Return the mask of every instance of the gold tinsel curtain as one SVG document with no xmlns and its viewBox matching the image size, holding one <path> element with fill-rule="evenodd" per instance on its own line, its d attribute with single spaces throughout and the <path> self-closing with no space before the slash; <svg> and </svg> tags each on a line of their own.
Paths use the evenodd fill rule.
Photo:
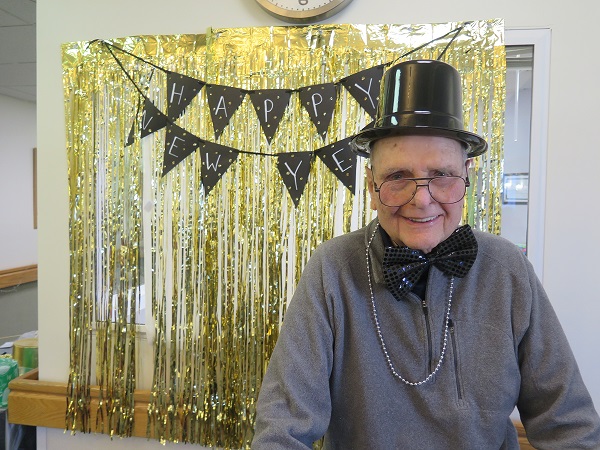
<svg viewBox="0 0 600 450">
<path fill-rule="evenodd" d="M 324 142 L 294 94 L 272 141 L 268 145 L 249 100 L 244 100 L 217 143 L 249 152 L 239 156 L 207 196 L 202 185 L 202 158 L 194 152 L 162 178 L 165 130 L 160 130 L 126 146 L 132 127 L 137 128 L 142 94 L 164 111 L 166 69 L 210 83 L 250 90 L 280 88 L 291 89 L 338 80 L 367 68 L 405 58 L 443 59 L 456 67 L 463 75 L 465 124 L 489 139 L 491 150 L 477 162 L 474 186 L 469 190 L 464 219 L 477 228 L 498 233 L 504 102 L 504 49 L 502 20 L 418 25 L 332 25 L 208 30 L 207 35 L 141 36 L 112 40 L 112 47 L 96 41 L 63 45 L 66 126 L 69 173 L 71 276 L 70 283 L 70 371 L 66 429 L 89 432 L 93 415 L 107 434 L 129 437 L 133 428 L 133 395 L 140 369 L 139 332 L 144 329 L 153 349 L 151 400 L 148 412 L 148 437 L 228 448 L 246 448 L 251 442 L 255 400 L 289 300 L 305 263 L 319 242 L 365 225 L 371 218 L 362 169 L 356 175 L 356 196 L 352 194 L 317 157 L 313 161 L 307 186 L 296 208 L 283 183 L 272 154 L 313 150 L 353 134 L 372 120 L 350 94 L 341 88 L 328 134 Z M 215 141 L 206 95 L 203 90 L 178 120 L 178 126 L 209 141 Z M 90 385 L 98 384 L 102 400 L 97 411 L 90 411 Z M 465 25 L 459 34 L 448 33 Z"/>
</svg>

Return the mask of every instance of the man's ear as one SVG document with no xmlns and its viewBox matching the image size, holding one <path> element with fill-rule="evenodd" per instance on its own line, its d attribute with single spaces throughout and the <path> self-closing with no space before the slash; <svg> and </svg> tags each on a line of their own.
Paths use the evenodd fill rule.
<svg viewBox="0 0 600 450">
<path fill-rule="evenodd" d="M 373 178 L 373 174 L 371 169 L 367 166 L 365 167 L 366 173 L 367 183 L 370 196 L 370 207 L 371 209 L 376 211 L 377 209 L 377 204 L 376 199 L 378 194 L 374 191 Z"/>
<path fill-rule="evenodd" d="M 465 167 L 467 176 L 468 177 L 473 174 L 470 172 L 473 170 L 474 164 L 474 159 L 472 158 L 468 158 L 465 163 Z"/>
</svg>

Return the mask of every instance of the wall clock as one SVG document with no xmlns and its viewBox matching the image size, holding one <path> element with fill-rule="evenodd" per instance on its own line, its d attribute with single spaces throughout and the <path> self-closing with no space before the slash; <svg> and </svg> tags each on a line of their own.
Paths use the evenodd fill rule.
<svg viewBox="0 0 600 450">
<path fill-rule="evenodd" d="M 256 0 L 257 3 L 272 15 L 282 20 L 294 23 L 304 23 L 320 21 L 332 16 L 349 4 L 353 0 Z"/>
</svg>

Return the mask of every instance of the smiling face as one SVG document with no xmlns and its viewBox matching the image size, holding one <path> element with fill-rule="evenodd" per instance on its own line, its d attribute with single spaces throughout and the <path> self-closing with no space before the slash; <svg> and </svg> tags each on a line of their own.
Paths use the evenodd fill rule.
<svg viewBox="0 0 600 450">
<path fill-rule="evenodd" d="M 452 175 L 466 177 L 467 171 L 466 154 L 459 142 L 448 138 L 431 136 L 393 136 L 376 141 L 371 152 L 371 168 L 367 170 L 368 185 L 371 199 L 371 208 L 376 210 L 380 224 L 396 244 L 403 245 L 428 253 L 437 245 L 448 237 L 458 226 L 461 221 L 464 199 L 454 204 L 440 204 L 433 199 L 426 187 L 419 188 L 411 201 L 401 207 L 391 207 L 383 205 L 374 189 L 373 179 L 378 187 L 386 180 L 402 178 L 417 178 Z"/>
</svg>

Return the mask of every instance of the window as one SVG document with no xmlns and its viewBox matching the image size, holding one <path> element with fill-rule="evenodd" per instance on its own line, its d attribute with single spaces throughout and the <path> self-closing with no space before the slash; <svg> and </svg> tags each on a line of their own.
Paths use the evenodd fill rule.
<svg viewBox="0 0 600 450">
<path fill-rule="evenodd" d="M 532 263 L 538 276 L 543 280 L 544 217 L 548 110 L 550 39 L 550 29 L 526 29 L 522 30 L 506 30 L 506 51 L 507 55 L 504 175 L 501 234 L 522 248 Z"/>
</svg>

